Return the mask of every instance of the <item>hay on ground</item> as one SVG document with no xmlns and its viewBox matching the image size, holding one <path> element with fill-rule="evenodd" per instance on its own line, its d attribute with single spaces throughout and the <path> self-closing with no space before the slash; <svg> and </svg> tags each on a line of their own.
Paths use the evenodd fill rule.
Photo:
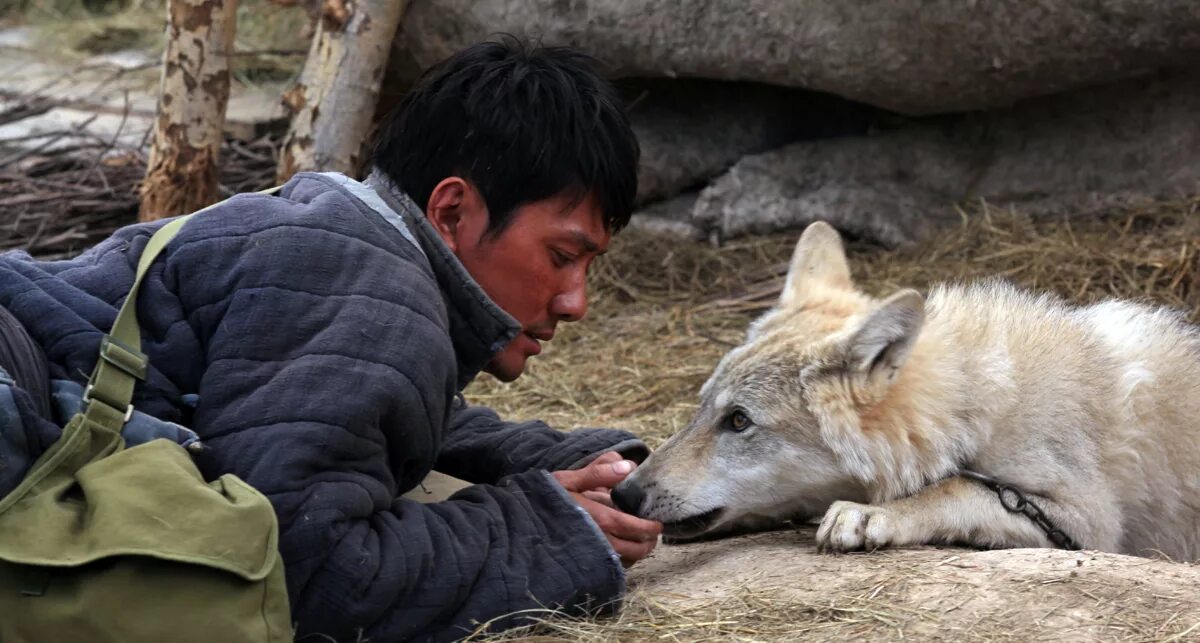
<svg viewBox="0 0 1200 643">
<path fill-rule="evenodd" d="M 493 406 L 508 418 L 542 418 L 557 427 L 616 426 L 633 430 L 654 445 L 683 426 L 695 410 L 698 390 L 722 354 L 742 340 L 747 324 L 776 301 L 798 233 L 790 232 L 736 241 L 719 248 L 631 231 L 615 237 L 610 253 L 596 261 L 591 282 L 591 309 L 585 321 L 564 325 L 542 355 L 532 360 L 525 376 L 506 386 L 484 376 L 466 391 L 469 401 Z M 999 277 L 1031 289 L 1052 291 L 1071 301 L 1085 303 L 1108 297 L 1124 297 L 1180 309 L 1196 320 L 1200 313 L 1200 202 L 1200 198 L 1153 205 L 1086 220 L 1038 221 L 981 204 L 964 212 L 961 224 L 918 246 L 889 251 L 864 243 L 848 242 L 849 261 L 857 284 L 878 297 L 905 286 L 925 290 L 931 283 Z"/>
</svg>

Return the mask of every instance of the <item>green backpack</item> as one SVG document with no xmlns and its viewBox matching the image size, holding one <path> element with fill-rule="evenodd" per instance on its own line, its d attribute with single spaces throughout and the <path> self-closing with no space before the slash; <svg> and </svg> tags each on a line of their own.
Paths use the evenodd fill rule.
<svg viewBox="0 0 1200 643">
<path fill-rule="evenodd" d="M 84 396 L 84 407 L 69 421 L 60 438 L 41 456 L 15 490 L 0 500 L 0 641 L 7 643 L 197 642 L 212 643 L 290 641 L 293 637 L 282 561 L 277 547 L 278 529 L 275 514 L 267 498 L 233 475 L 206 483 L 185 449 L 176 442 L 160 438 L 127 449 L 120 431 L 130 416 L 135 379 L 144 379 L 147 367 L 135 312 L 138 290 L 148 267 L 188 218 L 181 216 L 154 233 L 140 259 L 134 284 L 100 350 L 100 356 Z"/>
</svg>

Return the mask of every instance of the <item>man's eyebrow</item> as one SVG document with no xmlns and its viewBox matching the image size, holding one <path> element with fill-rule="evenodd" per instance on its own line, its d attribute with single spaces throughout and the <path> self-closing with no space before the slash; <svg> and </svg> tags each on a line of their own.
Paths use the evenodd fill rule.
<svg viewBox="0 0 1200 643">
<path fill-rule="evenodd" d="M 606 250 L 602 251 L 598 243 L 585 233 L 578 230 L 572 230 L 569 234 L 573 240 L 581 246 L 587 253 L 605 254 Z"/>
</svg>

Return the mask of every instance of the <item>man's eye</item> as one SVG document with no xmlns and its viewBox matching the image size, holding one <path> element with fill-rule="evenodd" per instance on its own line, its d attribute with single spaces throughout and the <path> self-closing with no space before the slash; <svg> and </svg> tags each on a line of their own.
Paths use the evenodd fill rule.
<svg viewBox="0 0 1200 643">
<path fill-rule="evenodd" d="M 729 415 L 727 422 L 728 429 L 734 432 L 741 432 L 747 429 L 752 423 L 749 417 L 742 410 L 738 409 Z"/>
<path fill-rule="evenodd" d="M 551 253 L 553 263 L 557 266 L 562 267 L 567 265 L 572 262 L 573 258 L 571 255 L 552 248 Z"/>
</svg>

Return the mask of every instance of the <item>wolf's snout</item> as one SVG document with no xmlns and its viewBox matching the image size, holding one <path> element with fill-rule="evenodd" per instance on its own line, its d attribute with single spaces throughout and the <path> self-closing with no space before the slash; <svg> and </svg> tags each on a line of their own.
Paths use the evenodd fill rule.
<svg viewBox="0 0 1200 643">
<path fill-rule="evenodd" d="M 617 508 L 626 513 L 634 515 L 638 515 L 646 495 L 643 489 L 633 480 L 626 480 L 617 486 L 611 493 L 611 497 Z"/>
</svg>

